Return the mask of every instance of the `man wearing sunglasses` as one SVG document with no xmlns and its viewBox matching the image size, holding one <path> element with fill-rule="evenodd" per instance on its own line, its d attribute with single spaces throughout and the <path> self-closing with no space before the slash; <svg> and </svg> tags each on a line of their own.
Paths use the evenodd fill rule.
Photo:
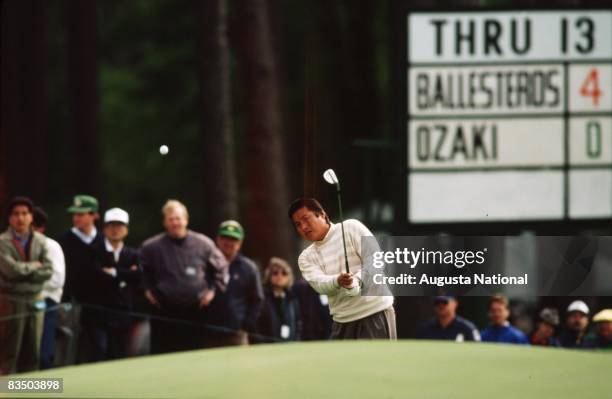
<svg viewBox="0 0 612 399">
<path fill-rule="evenodd" d="M 354 219 L 343 221 L 348 263 L 350 272 L 345 271 L 342 225 L 332 223 L 320 203 L 313 198 L 301 198 L 291 204 L 288 214 L 296 230 L 301 237 L 312 243 L 299 255 L 298 264 L 304 278 L 319 294 L 327 295 L 331 314 L 333 319 L 331 339 L 396 339 L 395 315 L 392 296 L 361 296 L 360 290 L 361 270 L 364 264 L 364 249 L 362 249 L 362 237 L 372 237 L 373 235 L 366 226 Z"/>
<path fill-rule="evenodd" d="M 481 341 L 480 335 L 474 324 L 468 320 L 456 315 L 456 311 L 458 304 L 457 300 L 451 296 L 437 296 L 434 300 L 434 308 L 435 318 L 419 328 L 417 332 L 417 338 L 421 339 L 444 340 L 453 340 L 458 342 L 469 341 Z"/>
</svg>

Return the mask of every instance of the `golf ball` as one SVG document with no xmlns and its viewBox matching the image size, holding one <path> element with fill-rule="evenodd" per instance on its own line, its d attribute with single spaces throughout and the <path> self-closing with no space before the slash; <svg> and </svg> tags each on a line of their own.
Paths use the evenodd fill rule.
<svg viewBox="0 0 612 399">
<path fill-rule="evenodd" d="M 161 155 L 165 155 L 168 154 L 169 150 L 169 147 L 166 145 L 161 145 L 159 149 L 159 151 Z"/>
</svg>

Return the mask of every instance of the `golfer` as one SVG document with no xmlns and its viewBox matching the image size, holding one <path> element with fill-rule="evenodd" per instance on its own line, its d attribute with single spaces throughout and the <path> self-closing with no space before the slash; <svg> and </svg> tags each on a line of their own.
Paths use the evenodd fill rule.
<svg viewBox="0 0 612 399">
<path fill-rule="evenodd" d="M 360 222 L 354 219 L 343 221 L 349 268 L 350 272 L 346 273 L 341 224 L 332 223 L 320 203 L 311 197 L 295 200 L 290 206 L 288 214 L 300 236 L 311 243 L 299 256 L 298 263 L 303 276 L 310 285 L 320 294 L 328 296 L 330 310 L 333 320 L 331 339 L 397 339 L 392 296 L 360 296 L 360 280 L 364 257 L 362 252 L 361 243 L 362 236 L 372 236 L 371 232 Z"/>
</svg>

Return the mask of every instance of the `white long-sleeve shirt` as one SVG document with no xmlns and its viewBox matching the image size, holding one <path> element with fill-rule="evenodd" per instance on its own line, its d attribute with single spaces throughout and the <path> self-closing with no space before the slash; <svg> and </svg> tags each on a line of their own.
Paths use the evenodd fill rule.
<svg viewBox="0 0 612 399">
<path fill-rule="evenodd" d="M 332 223 L 326 236 L 320 241 L 315 241 L 302 252 L 298 259 L 299 267 L 305 279 L 318 293 L 328 295 L 330 311 L 334 321 L 344 323 L 361 319 L 393 306 L 393 296 L 351 296 L 348 290 L 339 286 L 337 282 L 338 275 L 345 271 L 345 263 L 341 225 Z M 353 219 L 344 221 L 347 254 L 350 272 L 357 277 L 353 280 L 360 279 L 364 260 L 363 256 L 361 238 L 365 236 L 374 236 L 361 222 Z"/>
<path fill-rule="evenodd" d="M 46 242 L 48 254 L 52 264 L 53 272 L 51 278 L 44 283 L 42 292 L 44 298 L 50 298 L 58 303 L 61 301 L 65 279 L 65 260 L 63 251 L 59 243 L 47 236 Z"/>
</svg>

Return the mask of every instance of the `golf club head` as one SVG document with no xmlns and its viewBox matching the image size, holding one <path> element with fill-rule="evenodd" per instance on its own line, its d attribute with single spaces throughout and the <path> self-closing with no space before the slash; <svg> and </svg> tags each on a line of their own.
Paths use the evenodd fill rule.
<svg viewBox="0 0 612 399">
<path fill-rule="evenodd" d="M 326 182 L 330 184 L 337 185 L 339 184 L 339 181 L 333 169 L 328 169 L 323 173 L 323 177 Z"/>
</svg>

